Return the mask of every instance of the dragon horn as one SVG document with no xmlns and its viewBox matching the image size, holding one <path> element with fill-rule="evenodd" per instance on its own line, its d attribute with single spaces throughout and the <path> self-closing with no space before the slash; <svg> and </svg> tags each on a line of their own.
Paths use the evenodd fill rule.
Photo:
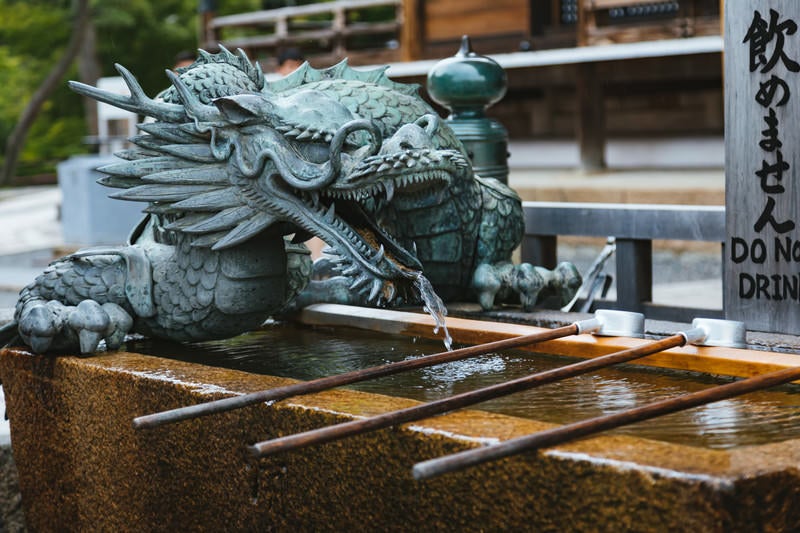
<svg viewBox="0 0 800 533">
<path fill-rule="evenodd" d="M 156 101 L 146 96 L 143 90 L 133 75 L 121 65 L 115 64 L 117 70 L 124 80 L 130 92 L 130 96 L 122 95 L 105 91 L 89 85 L 73 81 L 68 82 L 69 87 L 74 91 L 80 94 L 125 110 L 155 118 L 162 121 L 173 122 L 183 122 L 186 117 L 183 107 L 177 104 Z"/>
<path fill-rule="evenodd" d="M 222 118 L 220 113 L 216 107 L 208 105 L 202 103 L 197 95 L 192 92 L 180 78 L 180 77 L 170 70 L 165 71 L 173 85 L 179 94 L 184 104 L 185 111 L 188 116 L 200 122 L 210 122 L 218 120 Z"/>
</svg>

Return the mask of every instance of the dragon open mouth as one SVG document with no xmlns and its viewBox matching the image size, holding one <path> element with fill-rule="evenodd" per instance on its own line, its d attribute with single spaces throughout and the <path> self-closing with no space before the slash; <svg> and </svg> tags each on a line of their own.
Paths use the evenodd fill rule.
<svg viewBox="0 0 800 533">
<path fill-rule="evenodd" d="M 302 241 L 314 234 L 329 245 L 332 270 L 325 275 L 341 275 L 354 281 L 349 289 L 367 291 L 370 300 L 391 300 L 398 288 L 408 284 L 404 281 L 418 278 L 423 266 L 417 257 L 415 243 L 407 237 L 407 228 L 395 228 L 391 222 L 382 227 L 381 220 L 395 220 L 391 213 L 407 212 L 439 205 L 447 200 L 451 184 L 471 168 L 466 156 L 458 149 L 438 149 L 434 140 L 440 119 L 432 115 L 424 115 L 413 123 L 403 125 L 387 139 L 375 121 L 353 119 L 331 133 L 331 142 L 290 136 L 282 151 L 254 145 L 257 161 L 266 164 L 267 183 L 263 190 L 281 191 L 280 196 L 294 208 L 284 210 L 274 203 L 301 230 L 295 234 L 295 241 Z M 254 157 L 242 157 L 243 162 Z M 269 129 L 263 136 L 274 133 Z"/>
<path fill-rule="evenodd" d="M 354 278 L 350 289 L 357 290 L 366 287 L 370 300 L 380 299 L 391 300 L 406 281 L 414 279 L 423 268 L 417 257 L 414 243 L 402 243 L 392 232 L 392 228 L 381 227 L 379 213 L 390 206 L 398 209 L 441 201 L 452 179 L 451 173 L 443 168 L 432 168 L 412 173 L 404 166 L 406 172 L 387 172 L 385 166 L 379 174 L 373 174 L 369 180 L 360 180 L 361 187 L 331 187 L 325 190 L 300 193 L 310 217 L 311 224 L 306 231 L 319 237 L 329 245 L 328 253 L 335 273 Z"/>
</svg>

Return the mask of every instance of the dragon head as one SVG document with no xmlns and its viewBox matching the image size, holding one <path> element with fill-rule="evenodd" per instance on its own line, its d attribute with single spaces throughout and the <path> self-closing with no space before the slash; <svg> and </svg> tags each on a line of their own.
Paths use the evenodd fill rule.
<svg viewBox="0 0 800 533">
<path fill-rule="evenodd" d="M 124 199 L 150 202 L 149 211 L 166 214 L 166 229 L 191 235 L 193 245 L 222 249 L 239 244 L 268 229 L 294 235 L 299 242 L 315 234 L 334 249 L 336 268 L 354 280 L 352 288 L 367 292 L 369 299 L 378 302 L 392 300 L 397 289 L 417 279 L 422 268 L 410 243 L 402 244 L 377 222 L 386 206 L 419 207 L 440 202 L 455 180 L 472 173 L 464 151 L 451 132 L 422 100 L 382 76 L 366 73 L 367 79 L 337 80 L 330 70 L 318 71 L 304 67 L 295 75 L 314 78 L 279 91 L 264 85 L 260 69 L 251 70 L 242 52 L 238 57 L 226 51 L 220 56 L 203 55 L 199 63 L 179 75 L 168 71 L 173 86 L 155 101 L 145 96 L 134 76 L 118 65 L 132 95 L 116 95 L 71 81 L 72 89 L 101 101 L 157 119 L 139 126 L 146 134 L 132 139 L 140 148 L 121 155 L 127 162 L 104 167 L 104 184 L 127 189 L 112 196 Z M 226 84 L 220 65 L 245 72 L 236 88 Z"/>
<path fill-rule="evenodd" d="M 427 113 L 389 133 L 380 121 L 359 116 L 328 94 L 315 90 L 302 90 L 286 95 L 240 95 L 218 99 L 213 102 L 228 124 L 215 130 L 213 145 L 219 156 L 228 158 L 240 178 L 255 180 L 261 193 L 283 220 L 294 225 L 301 240 L 312 234 L 325 241 L 335 255 L 336 269 L 353 278 L 352 289 L 365 289 L 369 299 L 378 302 L 392 300 L 397 288 L 416 278 L 422 267 L 413 250 L 408 250 L 379 223 L 381 211 L 387 207 L 418 208 L 441 203 L 453 181 L 472 170 L 462 150 L 438 147 L 438 134 L 443 125 L 436 114 Z"/>
</svg>

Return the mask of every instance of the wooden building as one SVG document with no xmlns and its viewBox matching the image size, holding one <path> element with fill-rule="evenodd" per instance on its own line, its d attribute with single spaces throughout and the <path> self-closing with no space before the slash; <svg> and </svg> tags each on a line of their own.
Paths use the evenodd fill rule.
<svg viewBox="0 0 800 533">
<path fill-rule="evenodd" d="M 287 47 L 298 47 L 314 67 L 324 67 L 347 57 L 352 65 L 411 62 L 411 66 L 390 70 L 390 75 L 423 84 L 430 61 L 453 55 L 463 34 L 469 34 L 476 52 L 494 56 L 507 70 L 509 81 L 508 95 L 490 113 L 507 127 L 512 138 L 561 138 L 577 136 L 581 143 L 583 167 L 603 167 L 602 154 L 605 136 L 629 136 L 722 135 L 723 120 L 720 0 L 637 1 L 633 0 L 396 0 L 335 0 L 219 17 L 206 16 L 206 47 L 219 42 L 231 48 L 242 48 L 271 70 L 278 50 Z"/>
</svg>

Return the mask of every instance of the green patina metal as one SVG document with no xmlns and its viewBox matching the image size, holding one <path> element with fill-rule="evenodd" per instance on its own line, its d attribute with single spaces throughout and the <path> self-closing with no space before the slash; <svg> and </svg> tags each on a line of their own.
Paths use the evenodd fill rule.
<svg viewBox="0 0 800 533">
<path fill-rule="evenodd" d="M 490 58 L 476 54 L 472 49 L 469 38 L 464 36 L 459 50 L 455 56 L 442 60 L 429 72 L 427 83 L 428 92 L 434 100 L 452 112 L 447 119 L 449 125 L 467 149 L 475 172 L 484 178 L 494 178 L 503 183 L 508 184 L 508 135 L 506 129 L 496 120 L 486 117 L 485 110 L 504 97 L 507 87 L 506 73 L 499 64 Z"/>
<path fill-rule="evenodd" d="M 139 126 L 143 133 L 131 139 L 134 147 L 118 154 L 122 161 L 102 168 L 104 185 L 119 189 L 112 197 L 146 203 L 147 216 L 125 247 L 85 250 L 56 261 L 20 294 L 13 326 L 36 352 L 61 349 L 94 352 L 102 338 L 114 350 L 130 331 L 182 342 L 228 337 L 256 327 L 271 315 L 319 300 L 380 306 L 414 302 L 425 293 L 425 277 L 445 300 L 477 299 L 485 309 L 515 294 L 528 309 L 546 294 L 568 302 L 580 282 L 574 267 L 565 263 L 552 271 L 526 264 L 514 265 L 509 261 L 524 232 L 520 198 L 502 182 L 476 175 L 464 147 L 448 124 L 481 118 L 479 108 L 503 95 L 502 70 L 466 51 L 431 77 L 463 84 L 463 99 L 449 93 L 456 117 L 444 122 L 417 94 L 417 88 L 388 80 L 382 68 L 366 71 L 350 69 L 345 62 L 321 71 L 305 65 L 286 78 L 270 83 L 244 53 L 233 54 L 224 49 L 218 54 L 202 53 L 194 64 L 169 74 L 173 85 L 154 99 L 147 97 L 132 74 L 118 66 L 132 94 L 126 97 L 72 82 L 75 91 L 151 118 Z M 314 235 L 330 245 L 330 256 L 311 265 L 308 251 L 301 243 Z M 466 69 L 477 74 L 473 83 L 447 73 Z"/>
</svg>

